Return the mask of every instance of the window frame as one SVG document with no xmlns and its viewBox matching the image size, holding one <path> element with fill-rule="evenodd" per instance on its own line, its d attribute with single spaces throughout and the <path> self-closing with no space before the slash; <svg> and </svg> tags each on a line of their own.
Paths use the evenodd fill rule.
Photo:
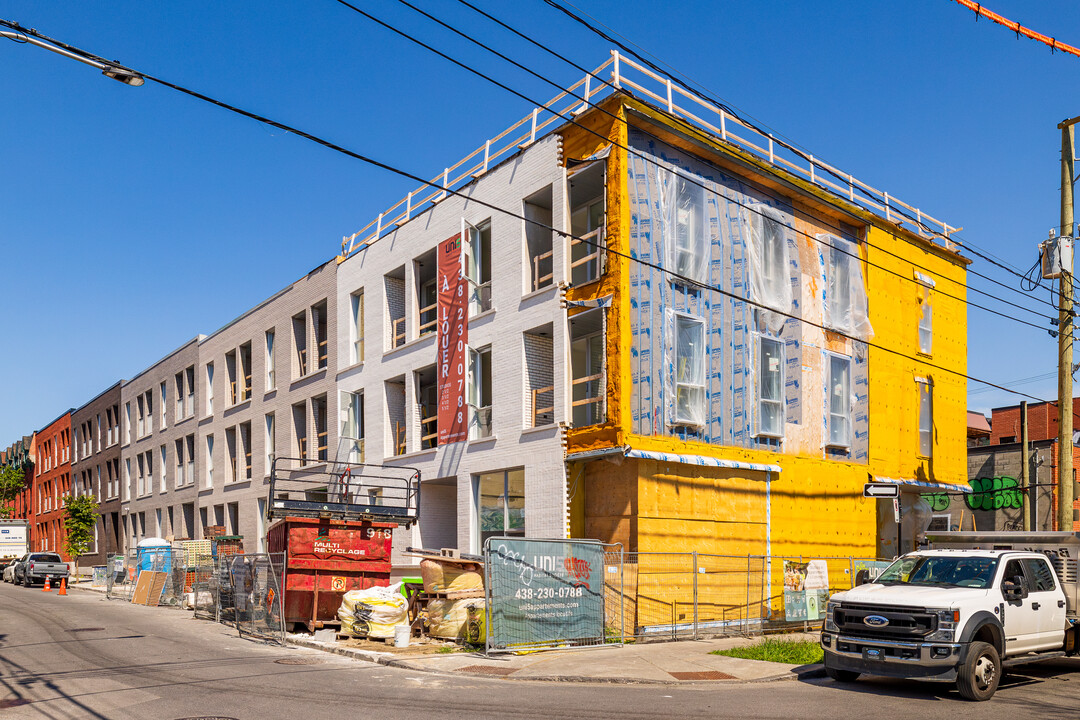
<svg viewBox="0 0 1080 720">
<path fill-rule="evenodd" d="M 835 353 L 827 353 L 829 364 L 827 371 L 825 387 L 828 423 L 826 428 L 827 436 L 825 440 L 825 447 L 850 451 L 853 443 L 854 432 L 853 427 L 853 414 L 850 403 L 850 398 L 852 383 L 852 373 L 853 363 L 851 357 Z M 832 405 L 832 397 L 834 393 L 834 363 L 840 361 L 846 365 L 846 389 L 849 400 L 844 406 L 844 413 L 834 413 Z M 834 418 L 842 416 L 846 426 L 846 437 L 844 442 L 838 442 L 833 439 Z"/>
<path fill-rule="evenodd" d="M 680 173 L 672 171 L 675 180 L 672 201 L 675 205 L 670 209 L 672 222 L 671 255 L 672 269 L 679 275 L 685 277 L 689 280 L 703 283 L 707 281 L 710 255 L 705 223 L 705 213 L 707 202 L 704 187 Z M 680 219 L 680 212 L 684 197 L 690 197 L 693 210 L 686 219 Z M 689 230 L 683 231 L 686 225 L 690 225 Z"/>
<path fill-rule="evenodd" d="M 783 439 L 785 427 L 785 400 L 784 396 L 785 344 L 780 338 L 760 333 L 757 336 L 757 381 L 756 385 L 757 417 L 756 436 L 779 439 Z M 765 398 L 766 378 L 766 372 L 773 373 L 762 369 L 762 364 L 765 360 L 765 344 L 775 346 L 776 350 L 777 367 L 775 371 L 776 398 Z M 766 414 L 764 410 L 766 404 L 774 406 L 776 410 L 777 427 L 765 427 Z"/>
<path fill-rule="evenodd" d="M 933 457 L 933 383 L 927 378 L 916 378 L 916 385 L 918 389 L 918 404 L 919 414 L 918 421 L 919 457 L 928 459 Z"/>
<path fill-rule="evenodd" d="M 707 421 L 707 344 L 704 318 L 676 311 L 674 315 L 674 323 L 673 327 L 674 339 L 672 350 L 673 371 L 673 412 L 672 416 L 674 425 L 688 427 L 704 427 Z M 680 381 L 680 344 L 678 339 L 680 334 L 680 325 L 685 323 L 699 326 L 701 345 L 700 355 L 697 362 L 700 383 L 685 381 Z M 680 404 L 679 399 L 681 387 L 691 390 L 700 390 L 701 420 L 680 415 Z"/>
</svg>

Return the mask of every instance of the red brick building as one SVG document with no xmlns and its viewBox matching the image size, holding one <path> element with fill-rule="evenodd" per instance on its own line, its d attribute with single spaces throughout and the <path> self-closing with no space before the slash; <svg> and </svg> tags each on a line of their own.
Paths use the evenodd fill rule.
<svg viewBox="0 0 1080 720">
<path fill-rule="evenodd" d="M 1054 485 L 1055 491 L 1053 497 L 1054 512 L 1053 517 L 1057 518 L 1057 498 L 1056 487 L 1058 480 L 1058 471 L 1057 467 L 1059 420 L 1058 406 L 1056 402 L 1028 404 L 1027 409 L 1029 442 L 1034 443 L 1046 440 L 1053 441 L 1051 452 L 1052 463 L 1051 470 L 1051 481 Z M 1021 439 L 1020 405 L 992 409 L 990 444 L 995 445 L 1019 443 Z M 1074 486 L 1073 521 L 1072 531 L 1080 531 L 1080 494 Z M 1073 465 L 1073 476 L 1075 481 L 1077 476 L 1076 469 L 1080 467 L 1080 448 L 1076 442 L 1077 437 L 1074 432 Z M 1080 429 L 1080 398 L 1074 398 L 1074 429 Z"/>
<path fill-rule="evenodd" d="M 24 470 L 24 490 L 12 501 L 7 504 L 13 509 L 11 517 L 15 519 L 31 519 L 33 511 L 32 506 L 32 485 L 34 476 L 35 440 L 37 435 L 31 434 L 14 443 L 0 453 L 0 466 L 11 466 Z"/>
<path fill-rule="evenodd" d="M 65 498 L 71 491 L 71 410 L 68 410 L 36 434 L 36 452 L 32 493 L 33 516 L 31 520 L 31 535 L 32 549 L 36 551 L 58 551 L 66 562 L 70 560 L 63 548 L 65 535 L 63 519 L 64 515 L 63 507 Z"/>
</svg>

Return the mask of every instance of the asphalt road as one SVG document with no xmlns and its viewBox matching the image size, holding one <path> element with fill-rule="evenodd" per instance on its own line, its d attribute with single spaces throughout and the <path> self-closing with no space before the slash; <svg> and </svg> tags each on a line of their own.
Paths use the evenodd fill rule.
<svg viewBox="0 0 1080 720">
<path fill-rule="evenodd" d="M 1080 715 L 1080 660 L 1027 666 L 1024 675 L 1012 675 L 989 703 L 965 703 L 949 685 L 873 679 L 842 686 L 826 679 L 749 684 L 701 683 L 672 686 L 556 683 L 462 677 L 399 670 L 304 649 L 269 646 L 239 638 L 231 628 L 193 619 L 187 611 L 134 606 L 76 589 L 64 597 L 2 583 L 0 587 L 0 717 L 4 720 L 93 718 L 151 720 L 220 717 L 242 720 L 344 720 L 348 718 L 602 718 L 772 718 L 787 720 L 873 714 L 874 718 L 980 718 L 1074 718 Z"/>
</svg>

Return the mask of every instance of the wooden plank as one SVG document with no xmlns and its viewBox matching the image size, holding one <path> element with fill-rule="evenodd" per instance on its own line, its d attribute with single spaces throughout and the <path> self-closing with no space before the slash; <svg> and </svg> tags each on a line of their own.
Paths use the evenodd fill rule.
<svg viewBox="0 0 1080 720">
<path fill-rule="evenodd" d="M 150 606 L 158 606 L 169 574 L 165 572 L 151 572 L 151 581 L 146 604 Z"/>
<path fill-rule="evenodd" d="M 133 604 L 146 605 L 152 580 L 151 576 L 155 573 L 148 571 L 144 571 L 139 574 L 131 601 Z"/>
</svg>

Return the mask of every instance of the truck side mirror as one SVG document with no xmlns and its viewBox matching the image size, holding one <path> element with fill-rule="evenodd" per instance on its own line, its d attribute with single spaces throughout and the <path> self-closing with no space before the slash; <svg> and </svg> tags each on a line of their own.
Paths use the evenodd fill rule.
<svg viewBox="0 0 1080 720">
<path fill-rule="evenodd" d="M 1002 589 L 1003 595 L 1006 600 L 1022 600 L 1028 596 L 1028 591 L 1022 582 L 1017 582 L 1018 577 L 1013 580 L 1006 580 L 1002 585 Z"/>
</svg>

